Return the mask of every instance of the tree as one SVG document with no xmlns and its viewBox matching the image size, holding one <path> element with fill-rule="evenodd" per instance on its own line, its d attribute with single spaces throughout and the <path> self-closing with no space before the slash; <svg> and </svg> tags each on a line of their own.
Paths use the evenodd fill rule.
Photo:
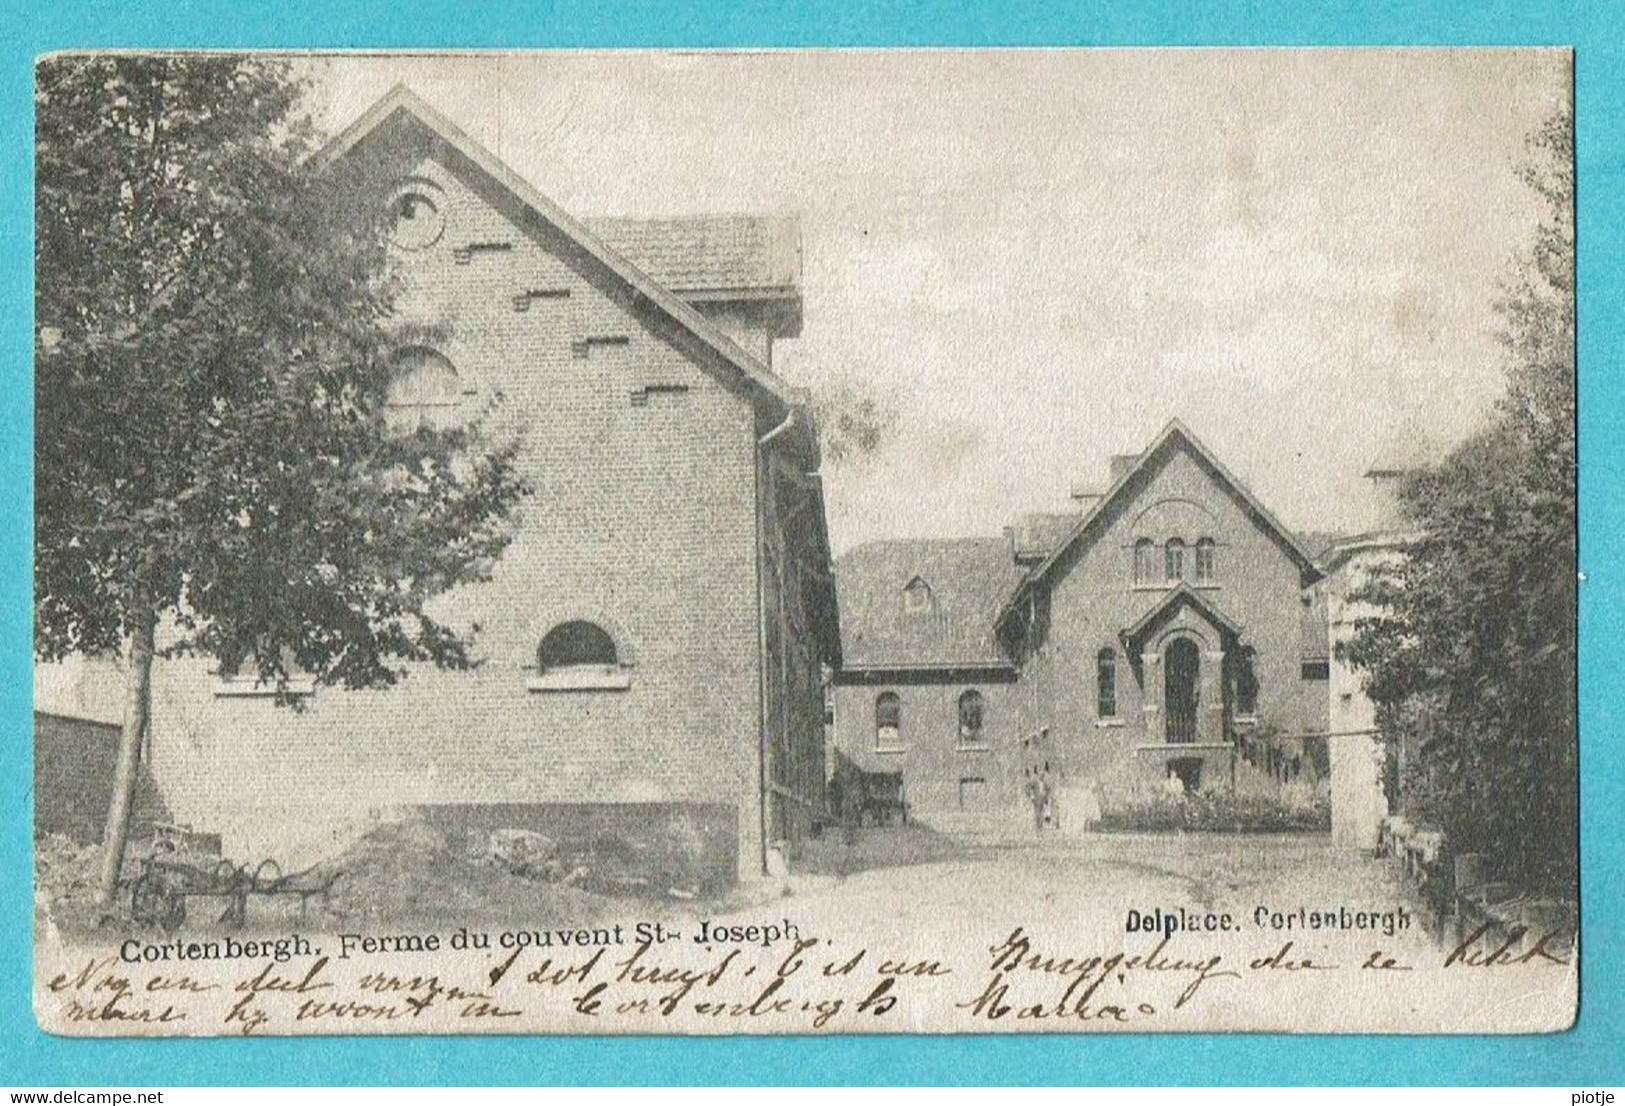
<svg viewBox="0 0 1625 1106">
<path fill-rule="evenodd" d="M 471 631 L 444 625 L 425 610 L 434 595 L 485 578 L 509 539 L 522 486 L 513 469 L 515 445 L 485 441 L 479 424 L 445 429 L 392 427 L 387 415 L 395 284 L 365 179 L 307 167 L 315 133 L 298 111 L 302 87 L 282 61 L 253 56 L 113 57 L 47 59 L 37 71 L 35 652 L 42 661 L 124 649 L 129 659 L 126 705 L 98 888 L 103 904 L 112 902 L 123 861 L 156 657 L 200 654 L 273 686 L 285 706 L 290 673 L 350 688 L 388 686 L 414 661 L 461 669 L 473 663 Z"/>
<path fill-rule="evenodd" d="M 808 389 L 809 405 L 818 425 L 823 459 L 833 465 L 839 465 L 871 455 L 883 445 L 895 428 L 899 415 L 895 396 L 878 392 L 869 381 L 858 377 L 838 375 L 822 380 Z"/>
<path fill-rule="evenodd" d="M 1549 120 L 1529 141 L 1531 157 L 1520 173 L 1544 205 L 1541 226 L 1497 303 L 1509 384 L 1490 424 L 1436 465 L 1409 478 L 1401 489 L 1402 506 L 1420 536 L 1397 562 L 1374 574 L 1359 596 L 1379 605 L 1380 616 L 1360 621 L 1346 656 L 1362 668 L 1386 738 L 1394 745 L 1409 735 L 1416 751 L 1399 782 L 1408 807 L 1442 826 L 1454 850 L 1494 856 L 1502 877 L 1529 889 L 1573 895 L 1577 873 L 1575 333 L 1573 287 L 1573 120 L 1565 111 Z"/>
</svg>

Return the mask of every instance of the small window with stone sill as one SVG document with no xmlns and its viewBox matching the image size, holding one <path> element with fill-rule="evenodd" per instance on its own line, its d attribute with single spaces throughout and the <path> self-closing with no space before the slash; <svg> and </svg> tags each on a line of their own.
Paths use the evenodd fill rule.
<svg viewBox="0 0 1625 1106">
<path fill-rule="evenodd" d="M 1216 583 L 1216 544 L 1213 539 L 1205 537 L 1198 540 L 1195 547 L 1194 568 L 1194 581 L 1199 585 L 1211 585 Z"/>
<path fill-rule="evenodd" d="M 1110 648 L 1102 648 L 1097 655 L 1097 723 L 1109 725 L 1118 722 L 1117 683 L 1117 661 L 1116 652 Z"/>
<path fill-rule="evenodd" d="M 1177 583 L 1185 579 L 1186 573 L 1186 550 L 1185 543 L 1180 538 L 1170 538 L 1165 544 L 1165 581 L 1171 584 Z"/>
<path fill-rule="evenodd" d="M 1142 537 L 1135 542 L 1133 548 L 1133 581 L 1135 585 L 1144 586 L 1162 582 L 1158 571 L 1155 541 L 1148 537 Z"/>
<path fill-rule="evenodd" d="M 984 733 L 984 699 L 981 693 L 974 689 L 968 689 L 960 697 L 958 703 L 959 726 L 958 731 L 960 748 L 983 748 L 986 744 Z"/>
<path fill-rule="evenodd" d="M 887 691 L 879 695 L 875 703 L 875 746 L 878 751 L 901 751 L 904 747 L 901 735 L 902 711 L 900 697 L 894 692 Z"/>
<path fill-rule="evenodd" d="M 1256 671 L 1257 654 L 1253 646 L 1242 646 L 1235 655 L 1234 668 L 1234 708 L 1238 723 L 1256 719 L 1258 705 L 1259 683 Z"/>
</svg>

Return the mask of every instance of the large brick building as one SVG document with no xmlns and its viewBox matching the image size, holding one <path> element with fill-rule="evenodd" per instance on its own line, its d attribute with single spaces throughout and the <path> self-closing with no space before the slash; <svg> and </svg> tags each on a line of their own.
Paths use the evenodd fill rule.
<svg viewBox="0 0 1625 1106">
<path fill-rule="evenodd" d="M 1276 782 L 1315 775 L 1313 735 L 1326 732 L 1328 657 L 1324 615 L 1313 586 L 1321 575 L 1306 550 L 1185 426 L 1175 421 L 1139 454 L 1115 458 L 1104 491 L 1078 491 L 1070 512 L 1027 516 L 1000 537 L 938 542 L 880 542 L 856 548 L 836 562 L 846 657 L 834 691 L 836 749 L 866 771 L 901 772 L 912 809 L 926 811 L 1018 809 L 1035 781 L 1068 794 L 1063 806 L 1076 825 L 1106 804 L 1174 785 L 1189 790 L 1233 786 L 1238 775 Z"/>
<path fill-rule="evenodd" d="M 221 835 L 228 855 L 308 862 L 399 810 L 455 811 L 475 821 L 548 831 L 557 824 L 691 838 L 709 866 L 746 879 L 762 873 L 769 843 L 803 833 L 823 796 L 822 670 L 839 656 L 816 431 L 797 394 L 771 372 L 774 341 L 800 333 L 800 233 L 795 219 L 752 217 L 580 221 L 564 212 L 406 89 L 395 89 L 333 142 L 321 164 L 384 182 L 375 206 L 386 216 L 406 283 L 397 418 L 451 420 L 479 411 L 523 437 L 522 471 L 531 488 L 518 535 L 488 582 L 446 596 L 438 613 L 454 623 L 478 623 L 481 666 L 470 672 L 413 671 L 397 688 L 370 693 L 311 687 L 302 711 L 277 707 L 267 689 L 191 659 L 157 664 L 149 755 L 152 776 L 174 818 Z"/>
</svg>

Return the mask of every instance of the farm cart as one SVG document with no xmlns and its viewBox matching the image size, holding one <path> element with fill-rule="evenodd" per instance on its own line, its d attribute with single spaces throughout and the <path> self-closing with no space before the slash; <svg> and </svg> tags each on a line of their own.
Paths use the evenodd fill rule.
<svg viewBox="0 0 1625 1106">
<path fill-rule="evenodd" d="M 138 922 L 153 924 L 172 932 L 185 921 L 188 911 L 187 899 L 198 897 L 223 899 L 226 906 L 217 921 L 238 928 L 246 922 L 249 896 L 298 896 L 302 918 L 312 897 L 325 901 L 340 872 L 319 873 L 315 868 L 285 876 L 276 860 L 264 859 L 256 865 L 239 865 L 211 850 L 184 826 L 158 826 L 150 853 L 140 859 L 138 873 L 131 886 L 131 917 Z"/>
</svg>

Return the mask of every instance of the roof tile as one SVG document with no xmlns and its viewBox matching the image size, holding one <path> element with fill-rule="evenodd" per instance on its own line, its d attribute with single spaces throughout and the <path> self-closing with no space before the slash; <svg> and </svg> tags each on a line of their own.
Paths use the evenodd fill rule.
<svg viewBox="0 0 1625 1106">
<path fill-rule="evenodd" d="M 1013 560 L 1008 539 L 1002 537 L 941 540 L 886 540 L 861 545 L 838 558 L 835 569 L 840 608 L 844 666 L 848 668 L 999 663 L 1008 661 L 997 646 L 994 630 L 999 603 L 1024 572 Z M 906 610 L 903 591 L 917 576 L 931 589 L 932 603 L 929 611 Z"/>
<path fill-rule="evenodd" d="M 583 220 L 591 231 L 655 280 L 678 293 L 796 289 L 800 283 L 801 256 L 799 222 L 795 216 L 743 215 L 701 215 L 689 217 L 657 218 L 602 217 Z"/>
</svg>

